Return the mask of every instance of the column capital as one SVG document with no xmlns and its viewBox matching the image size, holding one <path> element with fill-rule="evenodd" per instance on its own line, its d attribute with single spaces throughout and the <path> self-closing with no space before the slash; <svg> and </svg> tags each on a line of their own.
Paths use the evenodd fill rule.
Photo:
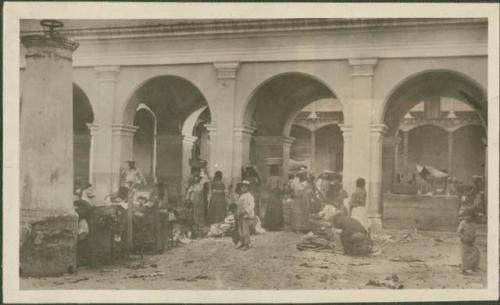
<svg viewBox="0 0 500 305">
<path fill-rule="evenodd" d="M 99 128 L 99 125 L 98 124 L 88 123 L 86 125 L 90 132 L 90 136 L 91 134 L 92 136 L 96 134 Z"/>
<path fill-rule="evenodd" d="M 292 137 L 284 136 L 283 143 L 286 145 L 290 145 L 294 142 L 296 138 Z"/>
<path fill-rule="evenodd" d="M 266 146 L 267 145 L 280 145 L 284 144 L 288 141 L 289 137 L 281 136 L 256 136 L 254 137 L 256 145 Z"/>
<path fill-rule="evenodd" d="M 98 75 L 98 79 L 101 81 L 113 82 L 116 81 L 117 76 L 120 70 L 120 66 L 95 66 L 94 68 Z"/>
<path fill-rule="evenodd" d="M 241 126 L 234 126 L 233 129 L 233 133 L 239 133 L 248 135 L 252 135 L 253 133 L 256 129 L 257 128 L 249 125 L 243 125 Z"/>
<path fill-rule="evenodd" d="M 213 64 L 216 70 L 216 75 L 217 79 L 234 79 L 236 76 L 237 71 L 241 63 L 237 62 L 214 62 Z"/>
<path fill-rule="evenodd" d="M 352 76 L 373 76 L 374 72 L 374 68 L 379 60 L 376 58 L 351 58 L 348 60 L 353 69 Z"/>
<path fill-rule="evenodd" d="M 210 123 L 206 124 L 204 124 L 204 126 L 207 130 L 209 133 L 209 135 L 215 135 L 216 133 L 216 126 L 214 124 Z"/>
<path fill-rule="evenodd" d="M 388 129 L 386 125 L 384 124 L 374 124 L 370 126 L 370 131 L 372 135 L 383 135 L 387 130 Z"/>
<path fill-rule="evenodd" d="M 31 57 L 36 58 L 49 56 L 53 56 L 62 59 L 72 61 L 71 54 L 78 48 L 79 44 L 62 36 L 54 35 L 55 36 L 33 35 L 21 36 L 21 42 L 27 49 L 26 59 Z"/>
<path fill-rule="evenodd" d="M 113 123 L 112 128 L 113 133 L 118 134 L 123 134 L 132 135 L 140 128 L 138 127 L 133 125 L 121 124 L 114 124 Z"/>
<path fill-rule="evenodd" d="M 199 137 L 194 136 L 184 135 L 182 137 L 182 141 L 183 143 L 194 144 L 198 138 Z"/>
<path fill-rule="evenodd" d="M 348 124 L 340 124 L 338 125 L 344 136 L 348 136 L 351 135 L 353 128 L 353 126 Z"/>
</svg>

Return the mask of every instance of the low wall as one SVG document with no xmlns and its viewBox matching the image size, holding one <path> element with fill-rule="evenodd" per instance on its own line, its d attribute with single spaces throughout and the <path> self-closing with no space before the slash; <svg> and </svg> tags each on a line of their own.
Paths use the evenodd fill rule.
<svg viewBox="0 0 500 305">
<path fill-rule="evenodd" d="M 413 229 L 435 231 L 456 231 L 458 224 L 457 214 L 458 212 L 458 198 L 454 196 L 433 196 L 411 195 L 400 195 L 385 193 L 383 196 L 383 227 L 387 229 Z"/>
</svg>

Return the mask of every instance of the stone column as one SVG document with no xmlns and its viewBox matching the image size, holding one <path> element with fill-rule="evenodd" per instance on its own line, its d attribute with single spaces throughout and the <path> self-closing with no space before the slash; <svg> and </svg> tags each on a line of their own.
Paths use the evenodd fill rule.
<svg viewBox="0 0 500 305">
<path fill-rule="evenodd" d="M 187 186 L 188 180 L 191 174 L 191 168 L 189 163 L 189 159 L 192 157 L 192 150 L 195 143 L 197 139 L 197 137 L 184 135 L 183 137 L 182 135 L 182 163 L 181 190 L 186 190 Z M 210 174 L 213 175 L 212 171 Z"/>
<path fill-rule="evenodd" d="M 76 268 L 76 250 L 78 217 L 73 208 L 73 126 L 72 85 L 72 54 L 79 45 L 54 33 L 46 35 L 33 35 L 21 37 L 21 42 L 26 48 L 26 66 L 23 79 L 23 104 L 20 120 L 20 266 L 23 276 L 46 276 L 63 274 Z"/>
<path fill-rule="evenodd" d="M 210 141 L 210 147 L 208 164 L 208 168 L 212 176 L 215 172 L 215 171 L 219 170 L 219 164 L 215 162 L 215 157 L 217 152 L 217 148 L 215 144 L 216 134 L 216 127 L 212 124 L 205 124 L 205 128 L 207 129 Z"/>
<path fill-rule="evenodd" d="M 254 136 L 256 146 L 257 154 L 257 167 L 259 171 L 264 182 L 265 182 L 268 176 L 268 164 L 267 160 L 272 159 L 278 159 L 282 160 L 279 162 L 283 167 L 286 159 L 284 158 L 288 159 L 286 162 L 289 163 L 289 159 L 290 148 L 292 142 L 289 137 L 279 136 Z M 285 147 L 288 147 L 288 150 L 285 155 Z"/>
<path fill-rule="evenodd" d="M 350 195 L 355 188 L 354 183 L 355 178 L 353 175 L 351 168 L 352 168 L 351 164 L 352 160 L 351 156 L 352 150 L 352 125 L 341 124 L 339 127 L 341 129 L 343 137 L 343 185 L 345 189 Z"/>
<path fill-rule="evenodd" d="M 239 66 L 239 62 L 217 62 L 213 64 L 216 71 L 216 109 L 212 110 L 217 114 L 212 117 L 216 119 L 212 123 L 213 127 L 217 127 L 217 132 L 213 133 L 214 138 L 211 144 L 211 159 L 212 166 L 209 170 L 213 172 L 215 168 L 223 173 L 224 179 L 227 184 L 231 181 L 231 177 L 234 172 L 233 158 L 241 151 L 241 147 L 234 147 L 240 144 L 235 143 L 236 139 L 233 130 L 235 113 L 236 95 L 236 77 Z M 241 159 L 241 156 L 236 157 Z"/>
<path fill-rule="evenodd" d="M 116 173 L 113 174 L 113 162 L 115 162 L 116 154 L 113 150 L 113 122 L 115 98 L 115 90 L 117 77 L 120 70 L 118 66 L 99 66 L 95 68 L 98 80 L 98 99 L 99 111 L 95 111 L 95 124 L 99 125 L 99 129 L 95 132 L 93 140 L 94 147 L 93 150 L 93 179 L 96 192 L 96 198 L 97 202 L 102 202 L 106 196 L 115 191 L 118 183 L 116 180 Z"/>
<path fill-rule="evenodd" d="M 157 154 L 158 162 L 158 171 L 157 173 L 158 177 L 166 183 L 168 188 L 169 194 L 179 196 L 183 194 L 182 183 L 183 157 L 183 137 L 180 135 L 165 135 L 157 135 L 157 144 L 158 150 Z"/>
<path fill-rule="evenodd" d="M 256 128 L 250 126 L 244 125 L 246 126 L 237 126 L 233 128 L 233 136 L 234 146 L 233 155 L 231 183 L 238 181 L 241 177 L 241 170 L 244 165 L 249 161 L 250 153 L 250 143 L 252 135 Z"/>
<path fill-rule="evenodd" d="M 316 138 L 315 129 L 312 129 L 311 132 L 311 167 L 309 170 L 313 173 L 315 174 L 316 172 Z"/>
<path fill-rule="evenodd" d="M 448 173 L 451 177 L 452 174 L 453 162 L 453 131 L 448 131 L 448 152 L 447 165 Z"/>
<path fill-rule="evenodd" d="M 371 139 L 370 148 L 370 187 L 367 211 L 373 227 L 375 229 L 381 229 L 382 227 L 383 204 L 382 191 L 382 159 L 383 135 L 387 128 L 384 124 L 379 124 L 377 125 L 371 125 L 370 133 Z"/>
<path fill-rule="evenodd" d="M 111 164 L 112 164 L 111 176 L 112 186 L 112 190 L 115 191 L 119 189 L 120 183 L 120 174 L 123 169 L 128 165 L 124 163 L 127 161 L 133 160 L 133 139 L 134 135 L 138 128 L 138 127 L 133 125 L 119 124 L 112 124 L 112 148 L 113 146 L 112 154 L 113 156 Z M 145 169 L 138 169 L 142 171 Z"/>
<path fill-rule="evenodd" d="M 402 131 L 403 139 L 403 175 L 402 179 L 403 179 L 406 181 L 408 178 L 408 142 L 409 132 L 407 131 Z"/>
<path fill-rule="evenodd" d="M 369 181 L 370 173 L 370 146 L 371 142 L 370 129 L 370 123 L 372 119 L 373 89 L 373 78 L 375 65 L 377 64 L 377 59 L 373 58 L 357 58 L 348 60 L 352 68 L 352 87 L 351 98 L 345 103 L 351 105 L 352 121 L 352 137 L 350 154 L 344 154 L 345 158 L 351 158 L 350 165 L 347 169 L 351 171 L 347 175 L 348 183 L 352 187 L 351 192 L 354 188 L 355 180 L 359 177 L 364 177 L 367 181 L 367 189 L 368 193 L 371 186 Z"/>
<path fill-rule="evenodd" d="M 89 183 L 90 183 L 95 186 L 94 171 L 94 165 L 95 145 L 95 141 L 94 139 L 96 134 L 98 130 L 98 125 L 96 124 L 87 124 L 87 126 L 90 132 L 90 136 L 89 167 Z"/>
<path fill-rule="evenodd" d="M 288 180 L 290 161 L 290 152 L 291 146 L 295 138 L 291 137 L 284 137 L 283 144 L 283 165 L 282 173 L 283 181 L 287 181 Z"/>
<path fill-rule="evenodd" d="M 394 145 L 394 168 L 393 183 L 396 183 L 397 181 L 397 177 L 399 174 L 399 147 L 400 139 L 397 135 L 395 138 Z"/>
</svg>

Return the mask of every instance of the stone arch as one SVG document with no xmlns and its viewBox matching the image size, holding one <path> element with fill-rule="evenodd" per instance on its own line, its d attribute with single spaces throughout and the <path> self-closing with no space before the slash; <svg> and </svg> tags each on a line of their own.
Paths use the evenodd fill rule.
<svg viewBox="0 0 500 305">
<path fill-rule="evenodd" d="M 134 126 L 138 127 L 134 135 L 133 144 L 133 156 L 137 167 L 141 169 L 143 174 L 148 181 L 156 181 L 156 175 L 157 161 L 156 163 L 157 145 L 156 141 L 157 131 L 157 118 L 155 113 L 146 105 L 142 103 L 138 105 L 134 119 Z"/>
<path fill-rule="evenodd" d="M 281 72 L 270 76 L 263 80 L 255 86 L 245 98 L 244 102 L 240 108 L 240 112 L 237 118 L 236 117 L 236 122 L 241 122 L 241 125 L 251 125 L 253 120 L 252 119 L 256 106 L 257 99 L 255 99 L 256 95 L 267 85 L 277 79 L 291 75 L 299 75 L 305 78 L 308 78 L 316 82 L 329 91 L 330 95 L 338 99 L 342 103 L 341 99 L 337 93 L 333 89 L 323 77 L 308 72 L 297 70 L 292 70 L 285 72 Z M 347 107 L 343 107 L 343 111 L 345 112 L 346 121 L 350 121 Z M 302 106 L 294 111 L 298 111 L 306 105 L 314 101 L 314 99 L 311 99 Z M 287 130 L 291 129 L 291 124 L 287 124 Z M 316 100 L 320 98 L 319 96 Z M 286 136 L 285 129 L 284 131 Z"/>
<path fill-rule="evenodd" d="M 94 123 L 94 110 L 86 93 L 75 83 L 73 83 L 73 160 L 75 187 L 86 187 L 86 183 L 90 182 L 91 178 L 91 136 L 88 124 Z"/>
<path fill-rule="evenodd" d="M 445 86 L 448 91 L 446 93 L 449 97 L 453 97 L 468 104 L 479 113 L 483 123 L 486 127 L 487 121 L 487 94 L 485 89 L 480 83 L 470 76 L 458 71 L 447 69 L 427 69 L 408 76 L 401 80 L 390 90 L 381 106 L 377 111 L 376 117 L 378 123 L 383 123 L 387 125 L 386 121 L 392 106 L 402 99 L 409 97 L 412 101 L 406 100 L 406 109 L 401 110 L 402 113 L 408 110 L 419 102 L 416 98 L 423 86 L 430 84 L 434 80 L 439 81 L 442 86 Z M 454 85 L 461 88 L 454 91 L 449 89 Z M 413 88 L 411 92 L 405 94 L 406 90 Z"/>
<path fill-rule="evenodd" d="M 192 112 L 186 119 L 183 124 L 182 129 L 182 134 L 185 135 L 193 136 L 194 129 L 196 126 L 197 121 L 200 116 L 205 110 L 209 109 L 208 106 L 204 106 Z"/>
<path fill-rule="evenodd" d="M 211 99 L 207 98 L 207 94 L 201 88 L 198 82 L 196 82 L 183 76 L 176 74 L 157 73 L 134 84 L 133 88 L 127 96 L 124 103 L 120 106 L 119 112 L 117 110 L 118 118 L 115 120 L 124 124 L 132 124 L 136 108 L 142 101 L 137 99 L 137 92 L 152 82 L 162 79 L 179 81 L 185 84 L 186 87 L 191 87 L 193 94 L 192 96 L 185 96 L 191 101 L 198 99 L 207 104 L 209 108 L 214 109 L 214 107 L 210 107 Z M 182 119 L 182 122 L 187 117 L 187 113 Z M 190 112 L 195 109 L 190 109 Z"/>
</svg>

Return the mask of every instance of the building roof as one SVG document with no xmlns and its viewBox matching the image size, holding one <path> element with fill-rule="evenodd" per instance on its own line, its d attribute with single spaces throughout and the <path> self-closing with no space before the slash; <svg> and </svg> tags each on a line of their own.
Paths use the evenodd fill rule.
<svg viewBox="0 0 500 305">
<path fill-rule="evenodd" d="M 159 35 L 164 36 L 175 36 L 205 34 L 245 33 L 286 31 L 331 30 L 395 27 L 408 26 L 422 26 L 451 25 L 477 23 L 487 26 L 487 19 L 481 18 L 394 18 L 362 19 L 358 18 L 346 19 L 329 19 L 323 18 L 319 19 L 307 19 L 176 19 L 161 20 L 155 19 L 101 20 L 97 19 L 79 20 L 62 20 L 66 26 L 59 31 L 64 35 L 81 38 L 103 38 Z M 21 20 L 21 35 L 40 33 L 42 29 L 38 20 Z"/>
</svg>

